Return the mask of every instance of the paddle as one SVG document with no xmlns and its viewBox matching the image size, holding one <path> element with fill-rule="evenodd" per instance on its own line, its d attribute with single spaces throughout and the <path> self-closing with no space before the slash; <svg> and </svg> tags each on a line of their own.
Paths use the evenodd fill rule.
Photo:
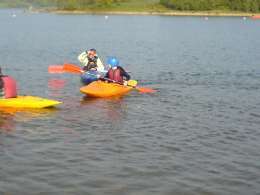
<svg viewBox="0 0 260 195">
<path fill-rule="evenodd" d="M 52 65 L 48 67 L 48 72 L 51 73 L 57 73 L 55 74 L 60 73 L 64 73 L 63 66 L 59 65 Z"/>
<path fill-rule="evenodd" d="M 130 87 L 131 87 L 137 90 L 141 93 L 152 93 L 156 92 L 156 90 L 149 88 L 139 87 L 135 86 L 137 85 L 137 81 L 135 80 L 130 80 L 127 82 L 127 86 Z M 119 82 L 106 78 L 101 78 L 101 79 L 109 81 L 115 83 L 122 85 L 124 85 L 123 83 Z"/>
<path fill-rule="evenodd" d="M 53 72 L 57 72 L 60 71 L 73 73 L 80 74 L 84 73 L 84 72 L 79 66 L 72 64 L 64 64 L 64 65 L 60 67 L 54 66 L 53 68 Z M 131 87 L 137 90 L 141 93 L 152 93 L 156 92 L 156 90 L 149 88 L 139 87 L 135 85 L 137 85 L 137 81 L 135 81 L 136 80 L 130 80 L 132 83 L 130 82 L 127 86 Z M 103 78 L 103 76 L 101 79 L 105 80 L 122 85 L 124 84 L 107 78 Z M 49 69 L 50 71 L 50 67 L 52 69 L 50 65 Z M 133 82 L 134 81 L 135 84 L 133 85 Z M 96 74 L 95 76 L 97 76 Z"/>
<path fill-rule="evenodd" d="M 141 93 L 154 93 L 157 91 L 151 88 L 137 87 L 133 87 L 136 89 Z"/>
<path fill-rule="evenodd" d="M 64 64 L 63 66 L 63 70 L 67 72 L 73 73 L 80 74 L 84 73 L 85 71 L 81 69 L 82 68 L 78 66 L 73 64 Z"/>
<path fill-rule="evenodd" d="M 62 65 L 52 65 L 48 67 L 48 72 L 51 73 L 63 73 L 67 72 L 72 73 L 80 74 L 84 72 L 79 66 L 72 64 L 66 64 Z"/>
<path fill-rule="evenodd" d="M 73 64 L 64 64 L 63 68 L 64 70 L 65 71 L 73 73 L 77 73 L 80 74 L 84 72 L 81 68 Z M 136 84 L 131 83 L 127 84 L 127 86 L 131 87 L 137 90 L 141 93 L 152 93 L 157 92 L 154 89 L 141 87 L 137 87 L 136 85 L 137 85 L 137 81 L 133 80 L 130 80 L 135 82 L 134 83 Z M 122 85 L 124 84 L 107 78 L 102 78 L 104 77 L 100 78 L 114 83 L 116 83 Z M 91 75 L 93 74 L 87 73 Z M 96 76 L 98 75 L 93 75 Z"/>
<path fill-rule="evenodd" d="M 137 90 L 141 93 L 152 93 L 156 92 L 156 90 L 149 88 L 139 87 L 135 85 L 137 85 L 137 81 L 133 80 L 129 80 L 127 84 L 127 86 L 132 87 Z M 134 86 L 130 83 L 128 83 L 132 81 L 135 81 L 136 83 Z"/>
<path fill-rule="evenodd" d="M 86 72 L 82 70 L 81 67 L 78 66 L 74 64 L 65 64 L 63 65 L 50 65 L 48 68 L 48 72 L 51 73 L 64 73 L 66 72 L 80 74 Z M 107 72 L 104 70 L 102 71 L 98 71 L 101 72 Z M 127 72 L 130 73 L 132 72 Z"/>
</svg>

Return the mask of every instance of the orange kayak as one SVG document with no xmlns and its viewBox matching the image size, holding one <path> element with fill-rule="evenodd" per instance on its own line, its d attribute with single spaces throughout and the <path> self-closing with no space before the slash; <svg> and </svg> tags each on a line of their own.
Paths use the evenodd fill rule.
<svg viewBox="0 0 260 195">
<path fill-rule="evenodd" d="M 115 96 L 121 96 L 128 93 L 129 92 L 134 88 L 132 87 L 126 86 L 114 83 L 109 83 L 102 81 L 94 81 L 88 85 L 80 88 L 80 91 L 90 97 L 96 97 L 103 98 Z"/>
</svg>

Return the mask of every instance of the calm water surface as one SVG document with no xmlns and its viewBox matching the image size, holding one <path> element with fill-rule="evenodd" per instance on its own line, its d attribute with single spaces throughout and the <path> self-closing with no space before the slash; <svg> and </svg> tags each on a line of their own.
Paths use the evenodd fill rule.
<svg viewBox="0 0 260 195">
<path fill-rule="evenodd" d="M 104 16 L 82 15 L 28 14 L 20 10 L 0 10 L 0 64 L 5 74 L 11 75 L 18 80 L 20 94 L 34 95 L 64 101 L 57 109 L 35 110 L 0 110 L 0 194 L 84 194 L 143 195 L 158 194 L 162 195 L 183 194 L 187 195 L 200 194 L 214 195 L 223 194 L 260 194 L 260 25 L 260 21 L 238 18 L 220 18 L 210 17 L 208 21 L 201 17 L 124 16 L 109 16 L 107 21 Z M 86 99 L 79 91 L 80 84 L 78 76 L 69 74 L 50 75 L 47 71 L 48 66 L 68 62 L 77 63 L 77 55 L 84 50 L 92 47 L 97 48 L 102 59 L 112 55 L 117 56 L 122 64 L 141 85 L 158 89 L 156 94 L 140 94 L 135 91 L 122 98 L 110 99 Z"/>
</svg>

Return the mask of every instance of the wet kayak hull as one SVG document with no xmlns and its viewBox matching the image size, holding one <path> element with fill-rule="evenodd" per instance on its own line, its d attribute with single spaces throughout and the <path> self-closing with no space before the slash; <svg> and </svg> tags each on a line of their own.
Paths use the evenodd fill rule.
<svg viewBox="0 0 260 195">
<path fill-rule="evenodd" d="M 80 75 L 81 82 L 85 85 L 87 85 L 93 82 L 98 80 L 97 76 L 97 72 L 95 71 L 89 71 L 87 72 L 86 72 Z"/>
<path fill-rule="evenodd" d="M 18 96 L 15 98 L 0 99 L 0 107 L 20 108 L 44 108 L 53 107 L 57 105 L 62 103 L 63 102 L 56 101 L 34 96 Z"/>
<path fill-rule="evenodd" d="M 80 91 L 84 94 L 85 94 L 89 97 L 104 98 L 117 96 L 121 96 L 126 94 L 130 92 L 133 88 L 131 87 L 113 83 L 109 83 L 102 81 L 95 81 L 86 86 L 80 88 Z"/>
</svg>

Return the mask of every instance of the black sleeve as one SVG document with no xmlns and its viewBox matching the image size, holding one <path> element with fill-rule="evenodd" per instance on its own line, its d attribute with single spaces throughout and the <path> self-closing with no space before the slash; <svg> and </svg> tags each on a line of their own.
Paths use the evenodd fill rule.
<svg viewBox="0 0 260 195">
<path fill-rule="evenodd" d="M 109 70 L 105 75 L 104 77 L 107 78 L 109 78 Z"/>
<path fill-rule="evenodd" d="M 131 76 L 120 66 L 118 67 L 121 71 L 121 75 L 126 78 L 127 81 L 130 80 Z"/>
<path fill-rule="evenodd" d="M 0 89 L 4 88 L 4 83 L 1 75 L 0 77 Z"/>
</svg>

